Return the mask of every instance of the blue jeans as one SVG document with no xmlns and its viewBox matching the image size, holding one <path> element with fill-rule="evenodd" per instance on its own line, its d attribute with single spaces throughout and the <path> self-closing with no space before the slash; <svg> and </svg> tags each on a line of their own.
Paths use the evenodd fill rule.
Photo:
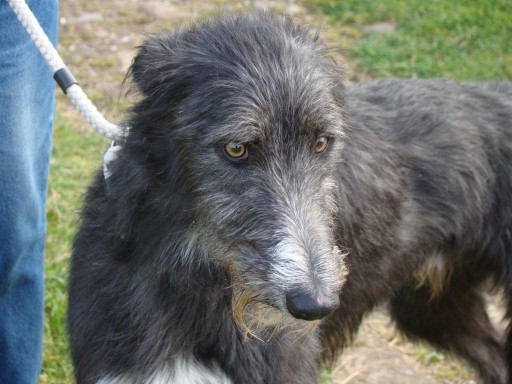
<svg viewBox="0 0 512 384">
<path fill-rule="evenodd" d="M 54 107 L 54 83 L 51 72 L 5 0 L 0 0 L 0 384 L 14 384 L 37 383 L 41 367 L 43 326 L 44 272 L 44 248 L 46 224 L 45 207 Z M 27 2 L 51 40 L 55 43 L 57 36 L 57 0 L 34 0 Z"/>
</svg>

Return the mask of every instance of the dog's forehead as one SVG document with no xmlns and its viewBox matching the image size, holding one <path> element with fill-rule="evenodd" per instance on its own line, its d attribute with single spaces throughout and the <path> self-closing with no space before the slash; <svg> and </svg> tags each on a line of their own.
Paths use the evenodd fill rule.
<svg viewBox="0 0 512 384">
<path fill-rule="evenodd" d="M 325 51 L 316 38 L 310 36 L 308 30 L 296 27 L 280 19 L 256 18 L 237 23 L 238 19 L 208 23 L 205 29 L 186 31 L 177 39 L 187 44 L 178 44 L 181 53 L 165 56 L 170 60 L 177 60 L 175 71 L 169 73 L 173 76 L 162 82 L 171 86 L 179 82 L 179 91 L 186 95 L 179 103 L 177 118 L 179 125 L 193 131 L 200 130 L 200 139 L 204 145 L 217 144 L 223 142 L 244 142 L 263 141 L 277 135 L 281 138 L 294 134 L 309 135 L 316 131 L 323 131 L 325 127 L 338 127 L 342 117 L 341 107 L 334 94 L 341 81 Z"/>
<path fill-rule="evenodd" d="M 341 107 L 335 102 L 330 85 L 323 74 L 305 73 L 298 71 L 286 74 L 283 68 L 270 68 L 250 79 L 233 77 L 228 80 L 222 80 L 218 83 L 212 81 L 206 85 L 209 89 L 207 96 L 209 100 L 201 105 L 201 113 L 196 116 L 203 122 L 198 124 L 203 130 L 201 137 L 205 145 L 221 142 L 248 142 L 272 140 L 277 137 L 308 136 L 324 131 L 329 127 L 335 129 L 339 124 L 342 114 Z"/>
<path fill-rule="evenodd" d="M 338 107 L 327 102 L 323 107 L 318 104 L 303 105 L 299 103 L 294 106 L 281 103 L 277 99 L 276 102 L 266 105 L 252 105 L 252 109 L 248 107 L 240 108 L 217 108 L 214 112 L 223 116 L 213 125 L 211 120 L 201 124 L 202 128 L 201 141 L 205 146 L 226 142 L 251 143 L 251 142 L 288 141 L 302 137 L 306 138 L 316 136 L 324 132 L 336 135 L 336 131 L 340 129 L 340 112 L 332 111 Z"/>
</svg>

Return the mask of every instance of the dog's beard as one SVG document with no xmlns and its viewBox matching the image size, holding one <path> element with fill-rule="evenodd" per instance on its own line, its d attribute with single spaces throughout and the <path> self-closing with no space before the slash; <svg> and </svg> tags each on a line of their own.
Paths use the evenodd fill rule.
<svg viewBox="0 0 512 384">
<path fill-rule="evenodd" d="M 261 341 L 268 342 L 274 337 L 283 333 L 295 333 L 298 339 L 311 335 L 320 323 L 320 321 L 307 321 L 296 319 L 289 314 L 261 300 L 260 295 L 247 289 L 242 288 L 242 286 L 236 284 L 233 286 L 232 307 L 233 317 L 237 325 L 246 338 L 255 338 Z"/>
</svg>

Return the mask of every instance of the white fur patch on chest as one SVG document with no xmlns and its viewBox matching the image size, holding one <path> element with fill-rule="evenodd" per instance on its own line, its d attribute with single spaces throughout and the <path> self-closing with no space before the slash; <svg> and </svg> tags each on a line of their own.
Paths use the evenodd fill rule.
<svg viewBox="0 0 512 384">
<path fill-rule="evenodd" d="M 208 367 L 192 358 L 178 358 L 172 367 L 164 367 L 152 373 L 148 372 L 146 377 L 139 375 L 133 376 L 128 373 L 115 377 L 107 376 L 99 380 L 96 384 L 130 384 L 143 382 L 147 384 L 232 384 L 232 382 L 220 368 L 215 365 Z"/>
</svg>

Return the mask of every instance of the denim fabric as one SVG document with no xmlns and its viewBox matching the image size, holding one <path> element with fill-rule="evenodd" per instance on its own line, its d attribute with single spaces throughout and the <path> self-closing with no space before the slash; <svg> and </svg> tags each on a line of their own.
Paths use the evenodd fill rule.
<svg viewBox="0 0 512 384">
<path fill-rule="evenodd" d="M 54 85 L 52 74 L 5 0 L 0 0 L 0 384 L 37 383 L 40 370 L 42 351 L 44 281 L 45 204 L 52 133 L 54 103 Z M 57 0 L 33 0 L 27 2 L 54 44 L 57 37 Z"/>
</svg>

